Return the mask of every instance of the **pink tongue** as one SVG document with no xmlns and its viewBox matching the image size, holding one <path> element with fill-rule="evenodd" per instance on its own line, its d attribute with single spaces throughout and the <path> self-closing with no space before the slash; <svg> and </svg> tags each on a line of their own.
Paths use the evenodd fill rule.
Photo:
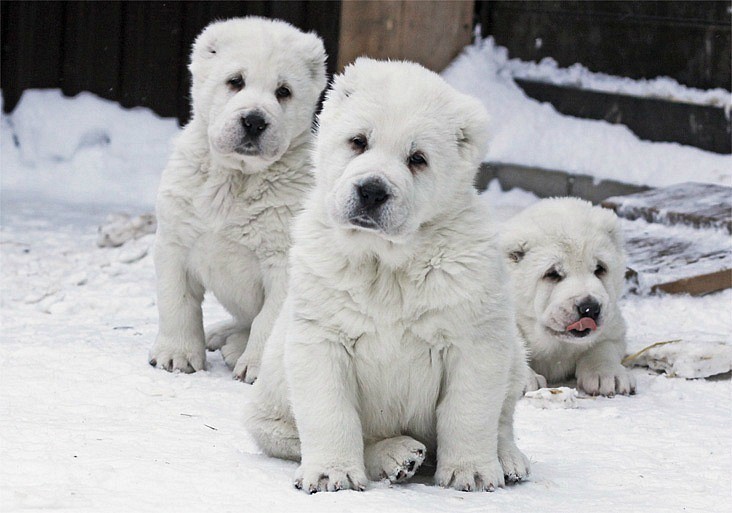
<svg viewBox="0 0 732 513">
<path fill-rule="evenodd" d="M 597 325 L 593 319 L 585 317 L 570 325 L 565 329 L 568 331 L 575 330 L 580 331 L 584 331 L 588 329 L 593 331 L 597 329 Z"/>
</svg>

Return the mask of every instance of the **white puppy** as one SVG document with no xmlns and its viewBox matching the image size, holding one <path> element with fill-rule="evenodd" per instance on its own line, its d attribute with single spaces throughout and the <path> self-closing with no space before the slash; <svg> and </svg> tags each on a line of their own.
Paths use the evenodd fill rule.
<svg viewBox="0 0 732 513">
<path fill-rule="evenodd" d="M 490 221 L 471 183 L 486 146 L 487 117 L 481 103 L 450 88 L 440 77 L 416 64 L 359 59 L 337 78 L 324 104 L 314 157 L 316 186 L 294 228 L 288 299 L 268 343 L 248 425 L 266 454 L 301 461 L 295 486 L 309 492 L 365 488 L 368 478 L 400 482 L 412 476 L 428 454 L 437 460 L 436 484 L 461 490 L 491 490 L 504 484 L 504 476 L 517 481 L 529 473 L 529 463 L 513 442 L 513 413 L 528 371 L 522 346 L 518 339 L 504 269 Z"/>
<path fill-rule="evenodd" d="M 286 256 L 290 243 L 289 226 L 292 215 L 298 211 L 312 182 L 309 160 L 312 120 L 319 96 L 326 84 L 323 43 L 316 35 L 303 33 L 287 23 L 259 18 L 243 18 L 210 24 L 196 39 L 191 57 L 193 117 L 176 142 L 175 148 L 162 177 L 157 203 L 158 226 L 155 253 L 158 292 L 159 332 L 149 357 L 150 363 L 171 370 L 191 372 L 205 368 L 205 343 L 201 307 L 205 290 L 211 290 L 235 319 L 209 334 L 209 349 L 221 348 L 225 359 L 239 378 L 251 383 L 256 378 L 263 348 L 286 295 Z"/>
<path fill-rule="evenodd" d="M 617 217 L 613 212 L 576 198 L 555 198 L 541 201 L 512 218 L 502 229 L 501 243 L 511 275 L 519 330 L 529 349 L 531 366 L 535 372 L 530 378 L 527 388 L 531 390 L 576 375 L 578 388 L 592 395 L 630 394 L 635 392 L 635 378 L 620 364 L 626 348 L 625 324 L 617 303 L 623 289 L 625 266 L 622 231 Z"/>
</svg>

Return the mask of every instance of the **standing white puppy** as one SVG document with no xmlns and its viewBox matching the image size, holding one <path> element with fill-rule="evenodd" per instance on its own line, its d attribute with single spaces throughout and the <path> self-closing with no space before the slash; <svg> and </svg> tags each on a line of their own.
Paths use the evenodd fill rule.
<svg viewBox="0 0 732 513">
<path fill-rule="evenodd" d="M 209 333 L 209 349 L 221 349 L 227 363 L 234 368 L 235 377 L 252 383 L 256 378 L 263 349 L 286 294 L 290 219 L 299 209 L 312 182 L 309 158 L 312 119 L 319 96 L 326 84 L 323 43 L 315 34 L 306 34 L 284 22 L 254 17 L 212 23 L 196 38 L 191 57 L 193 117 L 176 142 L 175 148 L 162 177 L 157 203 L 158 226 L 155 253 L 158 292 L 159 332 L 149 357 L 150 363 L 171 370 L 191 372 L 205 368 L 205 343 L 201 307 L 205 289 L 212 291 L 235 320 Z"/>
<path fill-rule="evenodd" d="M 511 219 L 502 230 L 501 242 L 511 275 L 519 331 L 530 350 L 530 363 L 535 372 L 531 374 L 527 388 L 532 390 L 576 375 L 578 388 L 592 395 L 630 394 L 635 392 L 635 379 L 620 363 L 626 349 L 625 324 L 617 303 L 623 288 L 625 265 L 622 231 L 617 217 L 613 212 L 576 198 L 555 198 L 538 202 Z"/>
<path fill-rule="evenodd" d="M 529 463 L 513 442 L 513 412 L 526 378 L 525 354 L 517 336 L 503 265 L 489 218 L 471 183 L 486 146 L 487 115 L 479 102 L 452 89 L 439 76 L 416 64 L 359 59 L 337 78 L 324 104 L 314 157 L 316 186 L 294 228 L 289 295 L 266 349 L 248 426 L 266 454 L 301 461 L 295 486 L 309 492 L 365 488 L 368 478 L 401 482 L 413 475 L 427 455 L 437 460 L 436 484 L 461 490 L 491 490 L 504 484 L 504 476 L 517 481 L 529 474 Z"/>
</svg>

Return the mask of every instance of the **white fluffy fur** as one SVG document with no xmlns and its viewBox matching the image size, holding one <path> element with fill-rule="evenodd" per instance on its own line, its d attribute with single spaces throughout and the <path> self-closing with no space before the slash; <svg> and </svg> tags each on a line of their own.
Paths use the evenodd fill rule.
<svg viewBox="0 0 732 513">
<path fill-rule="evenodd" d="M 321 40 L 313 34 L 306 34 L 283 22 L 252 17 L 212 23 L 198 36 L 191 55 L 193 118 L 179 137 L 160 184 L 157 205 L 158 226 L 155 253 L 158 292 L 159 332 L 150 354 L 150 363 L 167 369 L 191 372 L 204 368 L 206 344 L 202 321 L 201 304 L 205 290 L 211 290 L 235 319 L 209 333 L 209 348 L 220 348 L 236 376 L 250 383 L 256 378 L 263 348 L 287 292 L 286 254 L 290 243 L 289 226 L 292 215 L 297 212 L 312 181 L 309 159 L 312 120 L 319 94 L 325 86 L 324 51 Z M 268 123 L 257 150 L 241 153 L 242 118 L 253 110 L 262 114 Z M 246 84 L 239 92 L 226 83 L 231 77 L 241 75 Z M 293 96 L 279 101 L 274 92 L 284 84 L 291 90 Z"/>
<path fill-rule="evenodd" d="M 529 349 L 531 366 L 535 372 L 530 378 L 527 389 L 533 389 L 577 375 L 578 388 L 592 395 L 632 394 L 635 389 L 634 378 L 620 363 L 626 349 L 625 326 L 618 304 L 623 287 L 625 267 L 622 232 L 616 214 L 576 198 L 556 198 L 541 201 L 515 216 L 502 229 L 501 243 L 511 276 L 519 330 Z M 587 297 L 596 299 L 601 308 L 596 331 L 583 338 L 577 338 L 565 333 L 565 327 L 578 320 L 577 305 Z M 563 278 L 558 282 L 544 277 L 549 268 L 557 270 Z M 598 262 L 607 270 L 596 274 Z"/>
<path fill-rule="evenodd" d="M 528 475 L 530 463 L 513 442 L 513 412 L 528 372 L 522 345 L 518 339 L 503 266 L 489 218 L 472 186 L 473 175 L 485 151 L 487 118 L 480 103 L 451 89 L 440 77 L 413 63 L 358 60 L 337 77 L 321 114 L 315 154 L 316 186 L 294 228 L 288 296 L 266 350 L 247 425 L 266 454 L 302 461 L 296 475 L 296 486 L 310 492 L 350 488 L 363 490 L 369 478 L 399 482 L 411 477 L 426 456 L 437 461 L 436 484 L 461 490 L 490 490 Z M 384 208 L 383 226 L 371 229 L 357 228 L 342 214 L 353 200 L 353 189 L 365 178 L 377 176 L 388 185 L 391 196 Z M 423 152 L 428 165 L 411 170 L 406 161 L 415 151 Z M 351 139 L 361 133 L 369 140 L 365 152 L 354 151 Z"/>
</svg>

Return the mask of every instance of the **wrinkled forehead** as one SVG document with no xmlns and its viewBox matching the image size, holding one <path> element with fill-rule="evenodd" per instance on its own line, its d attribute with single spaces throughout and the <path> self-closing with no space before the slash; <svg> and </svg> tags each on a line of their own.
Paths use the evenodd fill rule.
<svg viewBox="0 0 732 513">
<path fill-rule="evenodd" d="M 386 145 L 401 147 L 413 145 L 436 147 L 456 141 L 459 124 L 447 98 L 434 93 L 411 89 L 407 86 L 401 89 L 376 87 L 372 89 L 360 88 L 352 92 L 338 107 L 336 113 L 326 112 L 324 118 L 327 122 L 334 121 L 332 128 L 354 136 L 359 134 L 366 135 L 371 146 Z M 329 128 L 324 122 L 323 129 Z"/>
<path fill-rule="evenodd" d="M 258 38 L 255 34 L 248 34 L 234 39 L 222 41 L 217 54 L 219 76 L 240 73 L 244 75 L 248 82 L 253 80 L 271 82 L 292 80 L 297 81 L 305 81 L 308 75 L 308 71 L 302 59 L 291 45 L 284 44 L 282 40 L 270 37 L 265 31 L 262 38 Z"/>
<path fill-rule="evenodd" d="M 538 267 L 547 267 L 558 266 L 567 271 L 574 269 L 583 271 L 593 267 L 599 262 L 607 264 L 613 260 L 616 251 L 609 236 L 603 233 L 597 232 L 588 237 L 581 234 L 575 234 L 567 230 L 557 230 L 551 238 L 546 239 L 543 244 L 538 244 L 529 250 L 528 257 L 534 261 Z"/>
</svg>

